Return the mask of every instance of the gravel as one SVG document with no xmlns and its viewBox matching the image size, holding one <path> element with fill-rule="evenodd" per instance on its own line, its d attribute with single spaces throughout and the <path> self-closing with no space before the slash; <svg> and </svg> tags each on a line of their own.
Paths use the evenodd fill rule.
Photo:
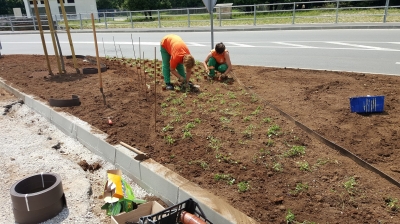
<svg viewBox="0 0 400 224">
<path fill-rule="evenodd" d="M 60 174 L 68 207 L 52 219 L 43 223 L 111 223 L 110 219 L 101 208 L 105 201 L 98 198 L 102 193 L 107 178 L 106 171 L 115 168 L 112 164 L 94 154 L 73 138 L 67 136 L 40 115 L 36 113 L 24 104 L 18 103 L 18 99 L 12 96 L 5 91 L 0 89 L 0 157 L 0 186 L 2 190 L 0 194 L 0 208 L 1 212 L 0 223 L 15 223 L 10 192 L 12 185 L 25 177 L 48 172 Z M 147 196 L 152 196 L 137 185 L 129 178 L 123 174 L 124 179 L 130 184 L 137 198 L 143 199 Z M 77 164 L 84 159 L 88 164 L 99 163 L 102 167 L 94 172 L 85 171 Z M 12 104 L 10 109 L 4 107 Z"/>
</svg>

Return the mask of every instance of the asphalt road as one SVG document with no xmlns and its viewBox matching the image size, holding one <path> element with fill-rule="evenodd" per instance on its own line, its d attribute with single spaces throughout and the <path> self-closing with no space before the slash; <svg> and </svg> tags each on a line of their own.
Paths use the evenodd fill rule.
<svg viewBox="0 0 400 224">
<path fill-rule="evenodd" d="M 236 65 L 251 65 L 328 70 L 400 75 L 400 29 L 325 29 L 321 30 L 304 30 L 234 31 L 214 32 L 214 44 L 223 41 L 230 52 L 232 63 Z M 100 56 L 141 57 L 153 59 L 156 57 L 160 60 L 159 41 L 168 32 L 110 32 L 98 32 L 97 37 Z M 39 33 L 14 34 L 0 35 L 0 39 L 3 47 L 2 54 L 44 54 Z M 188 45 L 196 60 L 203 61 L 211 48 L 211 33 L 206 31 L 202 32 L 181 32 L 177 31 L 173 33 L 180 35 Z M 88 32 L 72 33 L 72 37 L 76 54 L 96 56 L 93 33 Z M 71 53 L 67 36 L 65 32 L 60 32 L 58 35 L 64 55 L 70 55 Z M 54 50 L 50 35 L 45 33 L 45 37 L 48 53 L 54 55 Z"/>
</svg>

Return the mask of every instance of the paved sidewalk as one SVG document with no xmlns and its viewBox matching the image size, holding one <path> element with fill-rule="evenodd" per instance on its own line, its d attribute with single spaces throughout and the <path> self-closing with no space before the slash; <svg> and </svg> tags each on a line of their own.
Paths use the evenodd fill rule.
<svg viewBox="0 0 400 224">
<path fill-rule="evenodd" d="M 311 30 L 334 29 L 400 29 L 400 21 L 395 23 L 349 23 L 327 24 L 285 24 L 269 25 L 247 26 L 214 26 L 214 32 L 233 31 L 262 31 L 285 30 Z M 118 28 L 100 29 L 96 29 L 96 33 L 122 33 L 126 32 L 130 33 L 135 32 L 209 32 L 211 28 L 209 27 L 180 27 L 176 28 Z M 39 30 L 30 30 L 28 31 L 0 31 L 0 35 L 15 34 L 34 34 L 39 33 Z M 71 29 L 71 33 L 91 33 L 93 29 Z M 65 30 L 58 30 L 59 33 L 65 32 Z"/>
</svg>

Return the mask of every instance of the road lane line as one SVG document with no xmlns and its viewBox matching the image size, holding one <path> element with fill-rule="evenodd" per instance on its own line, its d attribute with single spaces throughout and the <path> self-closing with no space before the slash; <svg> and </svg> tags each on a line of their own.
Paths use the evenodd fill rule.
<svg viewBox="0 0 400 224">
<path fill-rule="evenodd" d="M 327 43 L 339 45 L 350 46 L 354 47 L 367 49 L 374 50 L 392 50 L 390 49 L 383 48 L 379 47 L 376 47 L 364 45 L 352 44 L 340 42 L 325 42 Z"/>
<path fill-rule="evenodd" d="M 225 43 L 233 45 L 240 47 L 255 47 L 255 46 L 244 44 L 237 43 L 233 42 L 225 42 Z"/>
<path fill-rule="evenodd" d="M 295 44 L 283 42 L 271 42 L 273 43 L 283 45 L 295 47 L 302 48 L 316 48 L 318 47 L 309 46 L 305 45 Z"/>
</svg>

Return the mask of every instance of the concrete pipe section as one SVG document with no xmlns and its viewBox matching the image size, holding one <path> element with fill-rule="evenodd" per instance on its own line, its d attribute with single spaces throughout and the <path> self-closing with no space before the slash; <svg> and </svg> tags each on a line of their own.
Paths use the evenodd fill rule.
<svg viewBox="0 0 400 224">
<path fill-rule="evenodd" d="M 61 212 L 63 208 L 67 206 L 60 176 L 54 173 L 43 173 L 34 175 L 21 180 L 14 184 L 12 186 L 10 190 L 15 220 L 16 223 L 24 224 L 25 223 L 37 223 L 42 222 L 54 217 Z"/>
</svg>

